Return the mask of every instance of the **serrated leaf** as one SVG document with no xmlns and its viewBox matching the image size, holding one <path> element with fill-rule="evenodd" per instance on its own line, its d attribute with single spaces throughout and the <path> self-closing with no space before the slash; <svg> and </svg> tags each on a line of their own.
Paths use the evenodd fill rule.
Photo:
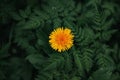
<svg viewBox="0 0 120 80">
<path fill-rule="evenodd" d="M 54 55 L 50 58 L 49 58 L 47 63 L 48 63 L 44 69 L 43 70 L 45 71 L 50 70 L 57 69 L 58 66 L 59 68 L 63 66 L 64 65 L 60 65 L 64 62 L 64 58 L 61 56 L 54 56 Z"/>
<path fill-rule="evenodd" d="M 23 18 L 27 18 L 28 15 L 24 12 L 26 11 L 20 10 L 19 9 L 20 16 Z"/>
<path fill-rule="evenodd" d="M 82 59 L 84 67 L 87 72 L 89 72 L 93 65 L 92 54 L 93 50 L 92 52 L 87 50 L 87 48 L 83 53 Z"/>
<path fill-rule="evenodd" d="M 35 29 L 39 27 L 41 23 L 40 22 L 38 19 L 33 19 L 35 20 L 30 20 L 25 23 L 23 27 L 23 29 Z"/>
<path fill-rule="evenodd" d="M 40 69 L 40 67 L 45 61 L 45 59 L 42 55 L 38 54 L 31 54 L 26 57 L 26 58 L 36 69 Z"/>
<path fill-rule="evenodd" d="M 73 78 L 69 80 L 81 80 L 81 78 L 79 77 L 73 76 L 75 77 L 71 77 Z"/>
<path fill-rule="evenodd" d="M 1 47 L 0 52 L 0 59 L 4 58 L 9 56 L 11 54 L 8 54 L 8 49 L 10 48 L 10 44 L 8 43 L 9 44 L 5 44 L 5 45 Z"/>
<path fill-rule="evenodd" d="M 83 77 L 84 75 L 84 71 L 83 67 L 82 62 L 77 52 L 75 52 L 73 53 L 75 64 L 78 69 L 79 74 Z"/>
<path fill-rule="evenodd" d="M 20 15 L 14 12 L 12 13 L 11 14 L 12 18 L 17 21 L 19 21 L 23 19 Z"/>
<path fill-rule="evenodd" d="M 101 69 L 100 69 L 94 72 L 90 78 L 87 80 L 110 80 L 111 79 L 111 75 L 113 73 L 108 71 L 107 70 L 103 68 Z"/>
</svg>

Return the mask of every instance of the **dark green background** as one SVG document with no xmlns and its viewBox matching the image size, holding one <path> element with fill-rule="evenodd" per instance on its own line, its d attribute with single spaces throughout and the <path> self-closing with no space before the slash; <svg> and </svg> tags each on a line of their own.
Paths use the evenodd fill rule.
<svg viewBox="0 0 120 80">
<path fill-rule="evenodd" d="M 0 0 L 0 80 L 120 80 L 120 0 Z M 60 53 L 52 49 L 49 44 L 48 39 L 49 35 L 53 29 L 58 27 L 65 27 L 70 28 L 75 36 L 74 41 L 74 46 L 67 51 Z"/>
</svg>

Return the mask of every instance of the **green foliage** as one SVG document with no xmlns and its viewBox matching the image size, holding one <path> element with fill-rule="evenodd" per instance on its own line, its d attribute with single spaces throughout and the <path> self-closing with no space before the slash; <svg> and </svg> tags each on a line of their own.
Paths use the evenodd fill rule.
<svg viewBox="0 0 120 80">
<path fill-rule="evenodd" d="M 93 54 L 92 56 L 93 52 L 93 51 L 89 49 L 85 49 L 82 56 L 81 56 L 83 63 L 83 65 L 86 71 L 89 72 L 91 69 L 93 65 L 93 59 L 92 61 L 93 57 Z"/>
<path fill-rule="evenodd" d="M 11 0 L 1 0 L 0 3 L 0 60 L 0 80 L 120 80 L 120 34 L 120 30 L 119 26 L 120 20 L 120 4 L 119 0 Z M 60 53 L 54 50 L 50 47 L 49 40 L 49 35 L 54 29 L 60 27 L 66 27 L 71 29 L 74 36 L 74 44 L 71 49 L 65 51 Z"/>
<path fill-rule="evenodd" d="M 104 69 L 100 69 L 94 72 L 90 78 L 87 80 L 107 80 L 111 79 L 111 75 L 112 73 L 103 68 Z"/>
<path fill-rule="evenodd" d="M 83 77 L 84 76 L 84 72 L 82 62 L 80 59 L 79 54 L 78 56 L 78 52 L 74 52 L 73 54 L 76 67 L 78 68 L 78 71 L 79 75 Z"/>
<path fill-rule="evenodd" d="M 95 36 L 93 30 L 88 27 L 83 28 L 79 27 L 75 27 L 77 28 L 73 31 L 75 36 L 76 45 L 81 46 L 89 45 L 91 43 L 95 40 L 95 37 L 92 36 Z"/>
</svg>

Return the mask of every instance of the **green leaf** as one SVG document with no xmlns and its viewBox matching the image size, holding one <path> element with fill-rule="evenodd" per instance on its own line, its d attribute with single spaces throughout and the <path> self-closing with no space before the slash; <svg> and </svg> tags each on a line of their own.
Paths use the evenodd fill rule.
<svg viewBox="0 0 120 80">
<path fill-rule="evenodd" d="M 43 70 L 45 71 L 50 70 L 57 69 L 58 68 L 62 68 L 64 64 L 63 65 L 64 59 L 63 57 L 59 55 L 60 56 L 56 55 L 52 55 L 47 61 L 49 61 L 45 63 L 47 63 Z M 57 53 L 56 52 L 56 54 L 57 54 Z"/>
<path fill-rule="evenodd" d="M 82 8 L 81 3 L 78 3 L 75 9 L 76 12 L 80 12 Z"/>
<path fill-rule="evenodd" d="M 109 31 L 105 31 L 101 33 L 101 39 L 107 41 L 112 37 L 112 33 L 113 34 L 118 30 L 107 30 Z"/>
<path fill-rule="evenodd" d="M 1 47 L 0 52 L 0 59 L 7 57 L 11 54 L 8 53 L 9 47 L 10 49 L 10 44 L 8 43 L 9 44 L 5 44 Z"/>
<path fill-rule="evenodd" d="M 92 61 L 93 54 L 92 56 L 93 51 L 89 49 L 85 49 L 83 52 L 82 59 L 85 70 L 88 72 L 90 71 L 93 65 L 93 59 Z"/>
<path fill-rule="evenodd" d="M 67 73 L 71 71 L 72 71 L 73 64 L 72 63 L 72 58 L 68 52 L 65 52 L 63 53 L 65 61 L 64 64 L 65 62 L 64 69 L 66 73 L 67 71 Z"/>
<path fill-rule="evenodd" d="M 98 68 L 105 68 L 111 71 L 114 70 L 115 67 L 113 66 L 115 65 L 112 59 L 109 55 L 104 55 L 100 53 L 101 54 L 98 54 L 96 58 L 98 66 L 100 67 Z"/>
<path fill-rule="evenodd" d="M 23 18 L 27 18 L 29 16 L 24 12 L 26 11 L 20 10 L 19 9 L 20 16 Z"/>
<path fill-rule="evenodd" d="M 26 58 L 36 69 L 40 69 L 41 65 L 45 62 L 45 58 L 40 54 L 31 54 L 26 57 Z"/>
<path fill-rule="evenodd" d="M 38 73 L 37 78 L 34 79 L 37 80 L 45 80 L 50 79 L 48 80 L 53 80 L 53 77 L 52 73 L 48 72 L 43 72 L 39 71 L 39 75 Z"/>
<path fill-rule="evenodd" d="M 18 21 L 22 20 L 22 17 L 18 14 L 14 12 L 12 13 L 11 14 L 11 15 L 14 20 Z"/>
<path fill-rule="evenodd" d="M 83 77 L 85 73 L 84 72 L 84 71 L 83 67 L 82 62 L 79 55 L 77 54 L 79 54 L 76 50 L 74 53 L 73 51 L 73 55 L 76 67 L 78 68 L 78 71 L 81 77 L 82 76 Z"/>
<path fill-rule="evenodd" d="M 71 77 L 73 78 L 69 80 L 81 80 L 81 78 L 79 77 L 73 76 L 75 77 Z"/>
<path fill-rule="evenodd" d="M 94 72 L 88 80 L 110 80 L 111 78 L 111 76 L 112 72 L 110 72 L 103 68 L 100 69 Z"/>
<path fill-rule="evenodd" d="M 58 18 L 59 19 L 54 19 L 53 22 L 54 28 L 61 27 L 63 27 L 61 25 L 62 21 Z"/>
<path fill-rule="evenodd" d="M 41 21 L 40 23 L 41 19 L 39 17 L 35 16 L 29 20 L 24 24 L 22 28 L 25 29 L 35 29 L 39 27 L 41 23 Z"/>
</svg>

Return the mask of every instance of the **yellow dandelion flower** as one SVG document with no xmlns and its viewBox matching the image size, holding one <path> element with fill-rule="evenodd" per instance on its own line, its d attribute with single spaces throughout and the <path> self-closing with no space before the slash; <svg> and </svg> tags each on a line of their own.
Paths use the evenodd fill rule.
<svg viewBox="0 0 120 80">
<path fill-rule="evenodd" d="M 71 48 L 73 44 L 73 40 L 74 36 L 71 31 L 70 29 L 66 28 L 58 28 L 53 31 L 51 33 L 49 37 L 50 40 L 49 41 L 50 44 L 53 49 L 58 50 L 58 52 L 64 51 L 70 49 Z"/>
</svg>

